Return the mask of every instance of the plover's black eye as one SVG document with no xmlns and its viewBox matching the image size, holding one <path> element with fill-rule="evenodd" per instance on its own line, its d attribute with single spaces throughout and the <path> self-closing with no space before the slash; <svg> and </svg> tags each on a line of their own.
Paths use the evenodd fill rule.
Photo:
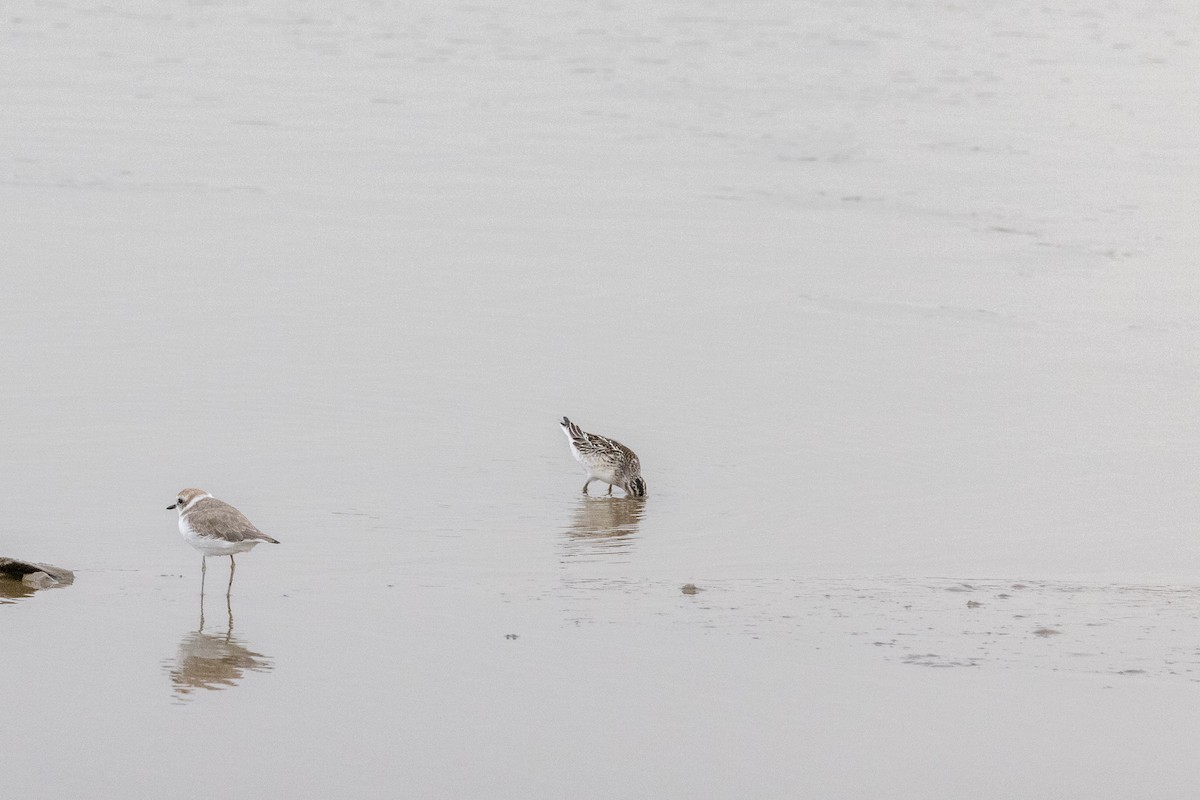
<svg viewBox="0 0 1200 800">
<path fill-rule="evenodd" d="M 182 505 L 183 503 L 183 499 L 181 498 L 177 498 L 177 503 Z"/>
</svg>

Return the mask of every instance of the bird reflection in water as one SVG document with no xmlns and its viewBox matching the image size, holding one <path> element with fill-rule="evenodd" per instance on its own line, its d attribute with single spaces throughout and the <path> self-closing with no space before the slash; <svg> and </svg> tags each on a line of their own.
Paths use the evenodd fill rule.
<svg viewBox="0 0 1200 800">
<path fill-rule="evenodd" d="M 0 574 L 0 604 L 10 603 L 30 596 L 34 594 L 35 589 L 19 580 L 15 580 Z"/>
<path fill-rule="evenodd" d="M 578 499 L 574 518 L 565 535 L 563 561 L 607 560 L 630 554 L 637 539 L 637 535 L 647 502 L 645 497 L 593 497 L 585 496 Z"/>
<path fill-rule="evenodd" d="M 205 599 L 202 582 L 200 601 L 200 620 L 198 630 L 188 632 L 181 640 L 175 660 L 165 662 L 164 667 L 171 681 L 175 698 L 181 701 L 187 700 L 198 690 L 221 690 L 237 685 L 247 672 L 270 672 L 274 667 L 270 657 L 251 651 L 233 635 L 234 621 L 230 595 L 226 593 L 227 626 L 223 632 L 205 632 Z"/>
</svg>

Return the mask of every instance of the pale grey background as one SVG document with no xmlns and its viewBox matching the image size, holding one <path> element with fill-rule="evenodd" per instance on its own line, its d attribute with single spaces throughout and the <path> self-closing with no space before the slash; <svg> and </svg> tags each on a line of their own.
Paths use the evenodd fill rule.
<svg viewBox="0 0 1200 800">
<path fill-rule="evenodd" d="M 683 2 L 490 4 L 273 2 L 115 3 L 14 1 L 0 22 L 0 430 L 0 552 L 77 568 L 78 585 L 0 607 L 6 639 L 0 693 L 11 720 L 0 740 L 12 785 L 90 797 L 164 796 L 697 797 L 1187 796 L 1195 781 L 1197 575 L 1198 178 L 1198 10 L 1190 3 Z M 224 691 L 179 695 L 169 676 L 197 623 L 199 558 L 179 541 L 167 505 L 184 485 L 198 485 L 237 505 L 284 544 L 243 557 L 234 594 L 236 642 L 261 658 Z M 638 450 L 651 492 L 641 516 L 577 498 L 581 477 L 556 426 L 563 413 Z M 210 588 L 207 623 L 225 630 L 224 600 Z M 961 582 L 985 605 L 964 616 Z M 709 588 L 693 599 L 677 593 L 687 580 Z"/>
</svg>

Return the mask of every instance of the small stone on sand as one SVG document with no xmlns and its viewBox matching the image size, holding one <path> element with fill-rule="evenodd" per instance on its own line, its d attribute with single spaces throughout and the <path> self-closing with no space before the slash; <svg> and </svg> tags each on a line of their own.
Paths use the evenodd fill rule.
<svg viewBox="0 0 1200 800">
<path fill-rule="evenodd" d="M 690 595 L 693 595 L 703 590 L 693 584 L 689 583 L 684 585 L 681 589 L 682 593 Z"/>
<path fill-rule="evenodd" d="M 74 575 L 70 570 L 43 564 L 4 557 L 0 557 L 0 576 L 5 576 L 22 582 L 34 588 L 45 588 L 50 586 L 70 584 L 74 579 Z"/>
<path fill-rule="evenodd" d="M 22 583 L 34 589 L 43 589 L 54 585 L 58 582 L 45 572 L 39 571 L 25 574 L 21 579 Z"/>
</svg>

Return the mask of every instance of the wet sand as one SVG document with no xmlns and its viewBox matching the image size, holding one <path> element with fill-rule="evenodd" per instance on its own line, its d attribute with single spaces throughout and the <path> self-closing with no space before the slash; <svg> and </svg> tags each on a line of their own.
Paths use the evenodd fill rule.
<svg viewBox="0 0 1200 800">
<path fill-rule="evenodd" d="M 1197 732 L 1198 478 L 1197 150 L 1196 10 L 1182 2 L 1124 9 L 1078 0 L 1054 8 L 812 3 L 356 7 L 280 2 L 174 7 L 21 1 L 9 8 L 0 59 L 0 246 L 6 286 L 0 294 L 1 554 L 73 568 L 75 585 L 33 593 L 1 589 L 4 785 L 27 796 L 668 797 L 1190 797 L 1200 773 L 1189 750 Z M 163 506 L 193 484 L 236 505 L 282 545 L 244 555 L 227 604 L 225 562 L 212 560 L 201 622 L 200 565 Z M 577 495 L 583 479 L 556 424 L 563 414 L 638 450 L 651 493 L 645 503 Z"/>
<path fill-rule="evenodd" d="M 248 560 L 232 599 L 233 633 L 221 595 L 206 597 L 206 630 L 200 633 L 194 576 L 96 572 L 72 588 L 25 600 L 19 615 L 7 612 L 6 636 L 34 638 L 70 615 L 69 633 L 6 653 L 6 673 L 20 675 L 22 691 L 5 693 L 11 725 L 3 736 L 17 786 L 35 787 L 48 778 L 64 796 L 179 793 L 184 796 L 278 794 L 558 796 L 783 796 L 805 791 L 829 797 L 1071 795 L 1084 782 L 1100 797 L 1134 796 L 1152 784 L 1166 797 L 1185 797 L 1190 790 L 1197 652 L 1193 636 L 1200 589 L 974 582 L 970 591 L 950 580 L 729 581 L 709 583 L 691 597 L 669 582 L 496 576 L 467 584 L 410 572 L 402 583 L 375 569 L 367 580 L 334 573 L 306 582 L 266 572 Z"/>
</svg>

